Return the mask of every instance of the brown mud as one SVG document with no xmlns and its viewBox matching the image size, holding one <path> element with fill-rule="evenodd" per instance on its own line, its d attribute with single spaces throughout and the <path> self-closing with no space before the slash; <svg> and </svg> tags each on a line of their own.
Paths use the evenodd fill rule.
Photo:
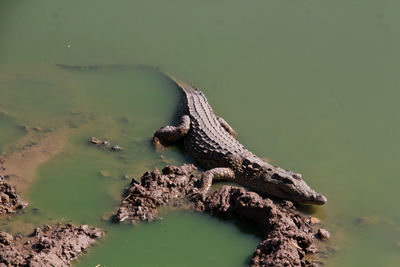
<svg viewBox="0 0 400 267">
<path fill-rule="evenodd" d="M 18 236 L 14 237 L 10 234 L 5 232 L 0 232 L 0 267 L 11 266 L 28 266 L 37 267 L 52 266 L 57 267 L 66 266 L 70 266 L 70 262 L 74 260 L 80 255 L 86 251 L 88 247 L 104 236 L 104 232 L 99 229 L 90 227 L 86 225 L 76 226 L 69 224 L 58 224 L 53 227 L 47 225 L 40 228 L 36 228 L 31 236 L 27 237 Z"/>
<path fill-rule="evenodd" d="M 117 212 L 113 217 L 114 222 L 121 222 L 125 221 L 133 224 L 140 221 L 146 221 L 150 222 L 158 218 L 157 216 L 159 207 L 165 205 L 172 205 L 179 206 L 183 204 L 183 198 L 188 195 L 197 191 L 194 185 L 198 181 L 193 174 L 197 169 L 193 164 L 185 164 L 180 167 L 176 167 L 170 165 L 164 168 L 161 173 L 156 169 L 152 171 L 148 171 L 144 173 L 140 181 L 134 178 L 129 186 L 124 193 L 124 197 Z"/>
<path fill-rule="evenodd" d="M 12 186 L 8 183 L 2 180 L 3 179 L 0 175 L 0 217 L 3 215 L 8 215 L 16 213 L 17 209 L 22 209 L 29 205 L 28 204 L 28 203 L 23 201 L 17 193 L 13 186 Z"/>
<path fill-rule="evenodd" d="M 264 236 L 263 240 L 256 249 L 248 265 L 255 266 L 318 266 L 308 255 L 317 253 L 316 241 L 317 231 L 310 225 L 310 219 L 298 213 L 292 202 L 283 200 L 277 201 L 262 197 L 256 193 L 247 191 L 242 187 L 224 186 L 207 196 L 198 194 L 199 180 L 199 173 L 194 165 L 184 165 L 180 167 L 168 166 L 163 169 L 161 173 L 157 170 L 148 171 L 142 176 L 141 181 L 133 179 L 125 192 L 119 208 L 113 218 L 117 222 L 126 222 L 134 224 L 140 221 L 151 221 L 157 218 L 159 207 L 166 205 L 189 207 L 197 211 L 204 212 L 223 219 L 243 219 L 257 224 Z"/>
</svg>

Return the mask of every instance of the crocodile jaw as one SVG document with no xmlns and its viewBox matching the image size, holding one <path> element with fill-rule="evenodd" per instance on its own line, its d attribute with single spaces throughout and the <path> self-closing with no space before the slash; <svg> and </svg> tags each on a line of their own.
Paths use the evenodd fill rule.
<svg viewBox="0 0 400 267">
<path fill-rule="evenodd" d="M 263 172 L 257 179 L 256 188 L 253 189 L 259 192 L 280 198 L 294 201 L 299 203 L 306 204 L 322 205 L 327 202 L 327 198 L 323 195 L 318 193 L 309 187 L 307 183 L 298 175 L 293 173 L 287 174 L 289 173 L 275 172 L 272 176 L 270 172 Z"/>
</svg>

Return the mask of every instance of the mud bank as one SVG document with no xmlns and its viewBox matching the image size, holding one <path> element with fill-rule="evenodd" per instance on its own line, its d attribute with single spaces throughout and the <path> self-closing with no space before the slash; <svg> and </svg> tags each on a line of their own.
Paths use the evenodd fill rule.
<svg viewBox="0 0 400 267">
<path fill-rule="evenodd" d="M 10 234 L 5 232 L 0 232 L 0 267 L 11 266 L 53 266 L 57 267 L 66 266 L 70 266 L 70 262 L 74 260 L 79 256 L 86 251 L 88 247 L 104 236 L 104 232 L 99 229 L 90 227 L 86 225 L 76 226 L 69 224 L 59 224 L 52 227 L 48 226 L 44 226 L 40 228 L 36 228 L 31 236 L 25 238 L 18 236 L 14 237 Z"/>
<path fill-rule="evenodd" d="M 313 254 L 317 252 L 313 230 L 306 218 L 297 213 L 293 203 L 289 201 L 284 201 L 274 202 L 269 198 L 264 199 L 256 193 L 246 191 L 243 187 L 223 186 L 209 196 L 204 199 L 198 200 L 195 205 L 197 209 L 218 217 L 228 219 L 240 218 L 254 222 L 259 225 L 264 234 L 264 239 L 258 246 L 252 257 L 250 264 L 252 266 L 312 266 L 312 262 L 305 259 L 305 254 Z"/>
<path fill-rule="evenodd" d="M 113 218 L 117 222 L 126 222 L 134 224 L 139 221 L 151 221 L 157 218 L 158 208 L 164 205 L 185 206 L 200 212 L 204 212 L 220 218 L 229 219 L 242 219 L 254 222 L 259 226 L 264 235 L 263 241 L 259 244 L 252 257 L 249 265 L 254 266 L 317 266 L 311 260 L 306 260 L 306 255 L 317 253 L 316 242 L 316 232 L 309 223 L 310 219 L 299 214 L 291 201 L 273 201 L 267 198 L 263 198 L 256 193 L 247 191 L 243 188 L 231 186 L 223 186 L 208 196 L 197 194 L 199 183 L 199 173 L 194 165 L 184 165 L 180 167 L 168 166 L 163 169 L 161 173 L 157 170 L 147 171 L 142 177 L 140 182 L 134 179 L 126 190 L 118 210 Z"/>
<path fill-rule="evenodd" d="M 133 179 L 130 185 L 126 189 L 124 193 L 124 197 L 117 212 L 113 217 L 114 222 L 121 222 L 125 221 L 133 224 L 139 221 L 152 221 L 157 218 L 158 208 L 163 205 L 182 205 L 184 200 L 183 198 L 188 195 L 197 191 L 194 183 L 198 182 L 194 175 L 198 169 L 193 165 L 186 164 L 179 167 L 169 165 L 163 169 L 161 174 L 157 169 L 145 172 L 140 181 Z"/>
</svg>

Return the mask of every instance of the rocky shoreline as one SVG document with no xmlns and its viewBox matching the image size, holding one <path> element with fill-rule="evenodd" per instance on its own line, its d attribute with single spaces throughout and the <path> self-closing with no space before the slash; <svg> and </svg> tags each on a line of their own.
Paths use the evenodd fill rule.
<svg viewBox="0 0 400 267">
<path fill-rule="evenodd" d="M 4 179 L 1 175 L 0 178 L 0 216 L 7 214 L 9 215 L 12 214 L 16 213 L 17 210 L 25 208 L 29 204 L 26 202 L 22 201 L 13 186 L 3 180 Z"/>
<path fill-rule="evenodd" d="M 86 225 L 76 226 L 69 224 L 58 224 L 52 227 L 47 225 L 34 230 L 31 236 L 24 238 L 20 236 L 13 237 L 10 233 L 0 232 L 0 267 L 11 266 L 30 266 L 34 267 L 49 266 L 59 267 L 64 266 L 70 266 L 70 263 L 87 250 L 88 247 L 104 236 L 104 232 L 97 228 L 90 227 Z"/>
<path fill-rule="evenodd" d="M 316 231 L 311 227 L 310 219 L 299 214 L 291 201 L 275 201 L 262 197 L 256 193 L 247 191 L 243 187 L 223 186 L 208 196 L 198 194 L 199 179 L 197 168 L 193 165 L 182 165 L 181 167 L 167 166 L 162 171 L 154 170 L 145 172 L 140 181 L 133 179 L 125 192 L 119 208 L 113 217 L 114 221 L 134 224 L 140 221 L 151 221 L 157 219 L 158 209 L 162 205 L 184 206 L 200 212 L 204 212 L 220 218 L 229 219 L 244 219 L 256 223 L 264 235 L 264 239 L 257 247 L 248 265 L 255 266 L 318 266 L 311 260 L 306 259 L 306 254 L 314 254 L 318 252 L 316 245 L 316 238 L 322 229 Z"/>
</svg>

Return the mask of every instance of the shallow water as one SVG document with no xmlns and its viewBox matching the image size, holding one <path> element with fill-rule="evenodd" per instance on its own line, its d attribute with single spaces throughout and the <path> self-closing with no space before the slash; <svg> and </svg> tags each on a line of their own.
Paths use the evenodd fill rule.
<svg viewBox="0 0 400 267">
<path fill-rule="evenodd" d="M 260 240 L 257 235 L 233 224 L 189 212 L 166 212 L 162 222 L 134 227 L 111 225 L 103 220 L 116 208 L 122 189 L 129 183 L 121 177 L 126 173 L 140 176 L 145 169 L 191 161 L 181 150 L 174 148 L 165 153 L 166 160 L 161 160 L 151 147 L 149 140 L 154 130 L 172 121 L 179 94 L 168 80 L 148 71 L 126 70 L 87 72 L 73 72 L 57 68 L 53 63 L 82 64 L 137 63 L 158 66 L 194 84 L 203 90 L 216 112 L 227 120 L 237 131 L 239 140 L 256 154 L 284 167 L 300 172 L 310 184 L 328 197 L 329 201 L 325 206 L 307 210 L 321 219 L 334 236 L 328 245 L 338 250 L 325 260 L 327 266 L 396 266 L 400 260 L 400 210 L 398 206 L 399 170 L 395 161 L 398 157 L 400 129 L 398 104 L 400 79 L 398 73 L 400 34 L 399 2 L 394 0 L 372 1 L 234 1 L 206 2 L 174 0 L 170 1 L 17 1 L 5 0 L 0 3 L 0 109 L 5 115 L 0 116 L 0 152 L 24 135 L 21 125 L 36 126 L 55 132 L 71 129 L 67 150 L 39 168 L 34 185 L 25 196 L 31 203 L 31 209 L 7 222 L 0 222 L 2 229 L 18 232 L 24 223 L 38 224 L 60 219 L 102 227 L 108 231 L 107 237 L 74 266 L 94 266 L 101 263 L 110 266 L 167 266 L 192 265 L 225 266 L 244 265 Z M 110 153 L 88 146 L 86 142 L 91 135 L 122 145 L 126 149 L 121 153 Z M 370 224 L 358 225 L 357 219 L 366 216 L 372 218 Z M 109 172 L 111 177 L 101 177 L 101 170 Z"/>
<path fill-rule="evenodd" d="M 18 138 L 19 137 L 23 136 L 24 132 L 23 131 L 23 127 L 22 127 L 16 122 L 5 114 L 0 113 L 0 153 L 2 152 L 3 148 L 3 146 L 8 146 L 6 145 L 15 142 Z"/>
</svg>

